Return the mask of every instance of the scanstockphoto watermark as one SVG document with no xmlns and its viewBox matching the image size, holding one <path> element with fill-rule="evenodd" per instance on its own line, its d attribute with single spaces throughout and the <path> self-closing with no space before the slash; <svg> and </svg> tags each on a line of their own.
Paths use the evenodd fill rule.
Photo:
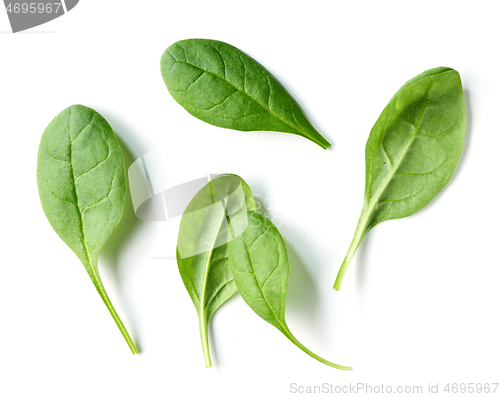
<svg viewBox="0 0 500 397">
<path fill-rule="evenodd" d="M 182 216 L 186 208 L 194 195 L 213 179 L 222 174 L 208 174 L 176 183 L 170 184 L 163 171 L 163 159 L 167 156 L 160 150 L 154 150 L 143 155 L 131 164 L 128 171 L 130 190 L 135 213 L 138 218 L 142 220 L 156 222 L 167 221 Z M 297 222 L 288 217 L 269 214 L 275 210 L 276 206 L 272 198 L 264 197 L 254 192 L 257 212 L 267 216 L 278 228 L 284 226 L 292 228 L 299 226 Z"/>
<path fill-rule="evenodd" d="M 402 394 L 424 394 L 424 386 L 388 386 L 383 384 L 377 385 L 371 385 L 367 383 L 356 383 L 345 385 L 334 385 L 329 383 L 325 383 L 318 385 L 303 385 L 296 383 L 291 383 L 289 389 L 290 393 L 295 394 L 361 394 L 367 393 L 370 394 L 391 394 L 395 393 Z"/>
<path fill-rule="evenodd" d="M 424 386 L 420 385 L 398 385 L 394 386 L 381 384 L 377 385 L 366 383 L 350 383 L 347 385 L 335 385 L 328 383 L 324 383 L 316 385 L 306 385 L 295 383 L 289 384 L 289 392 L 292 394 L 331 394 L 329 395 L 353 394 L 425 394 L 500 394 L 499 383 L 446 383 L 442 384 L 436 383 L 430 383 Z"/>
<path fill-rule="evenodd" d="M 135 213 L 138 218 L 144 221 L 157 222 L 163 222 L 166 229 L 178 228 L 180 219 L 183 215 L 187 222 L 191 216 L 193 221 L 199 218 L 204 218 L 226 211 L 226 218 L 220 226 L 219 236 L 226 236 L 218 239 L 215 246 L 221 245 L 240 235 L 249 224 L 245 220 L 246 208 L 239 206 L 234 208 L 230 203 L 244 203 L 244 192 L 237 176 L 231 185 L 233 187 L 215 202 L 207 199 L 204 206 L 198 206 L 195 212 L 185 210 L 193 198 L 209 183 L 222 174 L 210 174 L 186 177 L 185 175 L 181 177 L 173 174 L 167 175 L 164 159 L 169 157 L 161 150 L 154 150 L 143 155 L 131 164 L 128 170 L 130 192 Z M 263 215 L 279 228 L 284 227 L 292 228 L 298 226 L 296 222 L 292 222 L 292 218 L 275 215 L 275 203 L 268 197 L 262 197 L 254 191 L 255 204 L 257 212 Z M 151 258 L 175 260 L 175 248 L 167 243 Z M 202 253 L 204 248 L 200 246 L 195 248 L 190 246 L 185 252 L 182 247 L 177 247 L 181 256 L 185 257 Z"/>
</svg>

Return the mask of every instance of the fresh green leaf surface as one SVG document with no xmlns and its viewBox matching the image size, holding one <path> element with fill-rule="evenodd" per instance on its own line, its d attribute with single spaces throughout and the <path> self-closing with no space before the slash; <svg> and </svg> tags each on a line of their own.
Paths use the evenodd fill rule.
<svg viewBox="0 0 500 397">
<path fill-rule="evenodd" d="M 44 212 L 53 228 L 59 236 L 75 253 L 83 264 L 98 291 L 134 354 L 138 352 L 137 348 L 126 330 L 108 298 L 99 275 L 98 266 L 98 257 L 101 250 L 121 219 L 124 210 L 126 190 L 126 178 L 123 156 L 114 132 L 104 118 L 94 110 L 80 105 L 75 105 L 66 109 L 54 118 L 43 133 L 39 148 L 37 170 L 37 179 L 40 198 Z"/>
<path fill-rule="evenodd" d="M 247 220 L 246 215 L 247 211 L 255 211 L 256 207 L 254 198 L 250 189 L 244 180 L 234 175 L 222 175 L 215 178 L 199 191 L 191 201 L 182 216 L 177 243 L 177 263 L 184 284 L 194 304 L 198 314 L 200 331 L 206 366 L 211 368 L 211 362 L 208 343 L 208 325 L 211 317 L 216 310 L 236 292 L 236 288 L 229 265 L 228 252 L 228 243 L 245 229 Z"/>
<path fill-rule="evenodd" d="M 294 99 L 272 74 L 252 58 L 233 46 L 219 41 L 203 39 L 189 39 L 174 43 L 164 53 L 161 60 L 161 70 L 164 81 L 172 97 L 192 115 L 206 122 L 216 126 L 244 131 L 276 131 L 300 135 L 316 143 L 325 149 L 331 145 L 311 125 Z"/>
<path fill-rule="evenodd" d="M 349 370 L 350 368 L 332 363 L 316 355 L 300 343 L 289 330 L 285 320 L 285 308 L 289 269 L 288 257 L 284 242 L 278 230 L 272 222 L 256 212 L 248 212 L 248 225 L 243 233 L 229 243 L 231 269 L 238 290 L 245 301 L 260 317 L 280 330 L 286 337 L 307 354 L 325 364 L 343 370 Z"/>
<path fill-rule="evenodd" d="M 466 123 L 466 117 L 463 92 L 459 73 L 452 69 L 442 67 L 429 70 L 412 79 L 403 86 L 390 101 L 373 127 L 366 145 L 366 176 L 363 206 L 353 240 L 337 277 L 334 288 L 339 290 L 350 261 L 366 233 L 377 224 L 386 220 L 405 217 L 413 214 L 431 202 L 447 184 L 454 172 L 462 150 Z"/>
</svg>

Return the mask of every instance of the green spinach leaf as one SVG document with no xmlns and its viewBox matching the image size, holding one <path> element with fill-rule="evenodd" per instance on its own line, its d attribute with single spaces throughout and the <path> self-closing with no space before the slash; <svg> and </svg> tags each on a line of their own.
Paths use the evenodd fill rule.
<svg viewBox="0 0 500 397">
<path fill-rule="evenodd" d="M 56 233 L 74 252 L 82 262 L 93 283 L 133 353 L 138 354 L 138 350 L 107 296 L 98 271 L 98 257 L 101 250 L 121 219 L 124 210 L 126 190 L 126 177 L 123 156 L 118 142 L 111 127 L 101 115 L 90 108 L 79 105 L 75 105 L 66 109 L 54 118 L 45 130 L 42 136 L 38 154 L 37 179 L 40 198 L 44 212 Z"/>
<path fill-rule="evenodd" d="M 185 286 L 194 304 L 198 314 L 200 332 L 206 367 L 211 367 L 208 339 L 208 325 L 211 317 L 217 309 L 235 293 L 236 289 L 228 261 L 228 243 L 245 229 L 247 220 L 246 215 L 247 211 L 255 211 L 256 207 L 254 198 L 250 189 L 243 179 L 235 175 L 225 174 L 215 178 L 197 193 L 191 201 L 183 214 L 180 225 L 176 254 L 179 271 Z"/>
<path fill-rule="evenodd" d="M 325 149 L 331 145 L 311 125 L 294 99 L 271 73 L 253 59 L 238 49 L 224 42 L 204 39 L 190 39 L 177 42 L 167 48 L 161 59 L 161 72 L 165 83 L 172 97 L 192 115 L 210 124 L 220 127 L 245 131 L 276 131 L 300 135 L 314 142 Z"/>
<path fill-rule="evenodd" d="M 349 371 L 349 367 L 341 366 L 326 360 L 309 350 L 296 339 L 290 331 L 285 320 L 285 308 L 289 269 L 289 263 L 285 244 L 278 230 L 272 222 L 256 212 L 248 212 L 248 224 L 244 232 L 230 242 L 230 260 L 231 270 L 238 290 L 245 301 L 255 313 L 282 332 L 294 344 L 310 356 L 325 364 L 335 368 Z"/>
<path fill-rule="evenodd" d="M 383 111 L 372 129 L 366 145 L 366 172 L 365 191 L 362 209 L 353 239 L 335 282 L 334 289 L 339 290 L 350 262 L 364 236 L 377 224 L 386 220 L 405 217 L 413 214 L 427 205 L 446 185 L 454 172 L 462 150 L 466 123 L 466 117 L 463 92 L 459 73 L 451 68 L 439 67 L 425 72 L 408 81 L 394 96 Z"/>
</svg>

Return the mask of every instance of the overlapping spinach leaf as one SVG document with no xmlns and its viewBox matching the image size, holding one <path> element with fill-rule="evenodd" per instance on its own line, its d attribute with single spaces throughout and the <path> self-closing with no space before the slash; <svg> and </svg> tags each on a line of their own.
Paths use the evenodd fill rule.
<svg viewBox="0 0 500 397">
<path fill-rule="evenodd" d="M 184 284 L 194 304 L 198 314 L 200 332 L 206 367 L 211 367 L 208 338 L 208 325 L 211 317 L 216 310 L 236 292 L 236 288 L 229 265 L 228 243 L 246 228 L 247 219 L 246 215 L 247 211 L 255 211 L 256 207 L 254 198 L 250 189 L 243 179 L 235 175 L 226 174 L 216 177 L 197 193 L 186 208 L 181 220 L 176 251 L 178 267 Z"/>
<path fill-rule="evenodd" d="M 366 172 L 365 191 L 362 209 L 353 239 L 335 282 L 334 289 L 339 290 L 349 264 L 364 236 L 377 224 L 386 220 L 405 217 L 413 214 L 427 205 L 446 186 L 454 171 L 462 150 L 466 121 L 466 117 L 463 92 L 459 73 L 451 68 L 439 67 L 425 72 L 408 81 L 394 96 L 383 111 L 372 129 L 366 145 Z"/>
<path fill-rule="evenodd" d="M 133 353 L 138 354 L 138 350 L 107 296 L 98 271 L 98 257 L 101 250 L 121 219 L 124 211 L 126 190 L 126 177 L 123 156 L 118 142 L 111 127 L 101 115 L 92 109 L 76 104 L 66 109 L 54 118 L 45 130 L 42 136 L 38 153 L 37 178 L 39 193 L 43 209 L 50 223 L 58 235 L 75 253 L 83 264 L 99 294 L 107 307 Z"/>
<path fill-rule="evenodd" d="M 331 144 L 315 130 L 306 118 L 298 104 L 274 76 L 256 61 L 238 49 L 224 42 L 204 39 L 189 39 L 176 42 L 165 51 L 161 59 L 161 72 L 165 83 L 170 93 L 176 101 L 195 117 L 216 126 L 244 131 L 276 131 L 300 135 L 314 142 L 326 150 Z"/>
<path fill-rule="evenodd" d="M 272 222 L 256 212 L 247 212 L 247 226 L 244 231 L 232 241 L 229 246 L 231 270 L 238 290 L 245 301 L 259 316 L 282 332 L 290 341 L 310 356 L 325 364 L 335 368 L 349 371 L 349 367 L 341 366 L 324 359 L 308 349 L 295 338 L 287 326 L 285 319 L 285 308 L 289 269 L 289 263 L 285 244 L 278 230 Z"/>
</svg>

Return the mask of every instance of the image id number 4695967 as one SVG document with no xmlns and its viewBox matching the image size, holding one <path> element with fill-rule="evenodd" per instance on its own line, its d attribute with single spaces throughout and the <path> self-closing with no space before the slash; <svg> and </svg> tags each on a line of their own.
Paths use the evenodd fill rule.
<svg viewBox="0 0 500 397">
<path fill-rule="evenodd" d="M 47 14 L 55 13 L 57 14 L 62 6 L 62 2 L 56 3 L 43 3 L 31 2 L 29 3 L 7 3 L 6 9 L 8 13 L 13 13 L 17 14 L 21 13 L 25 14 L 30 13 L 30 14 L 41 13 L 49 13 Z"/>
<path fill-rule="evenodd" d="M 443 390 L 447 393 L 482 393 L 486 394 L 491 393 L 496 393 L 500 383 L 447 383 Z"/>
</svg>

